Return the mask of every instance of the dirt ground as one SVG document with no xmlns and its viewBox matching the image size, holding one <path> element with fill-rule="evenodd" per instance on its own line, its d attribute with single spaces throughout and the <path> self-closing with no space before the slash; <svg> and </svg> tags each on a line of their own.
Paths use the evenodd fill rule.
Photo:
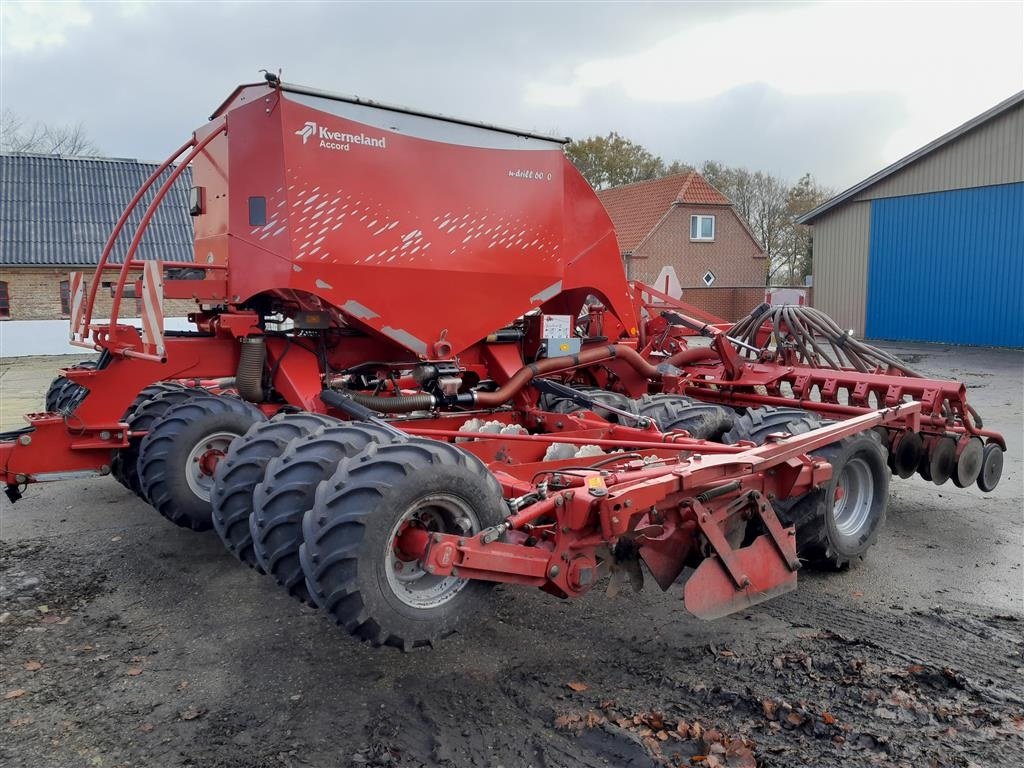
<svg viewBox="0 0 1024 768">
<path fill-rule="evenodd" d="M 196 534 L 174 527 L 109 477 L 33 487 L 16 507 L 2 502 L 0 610 L 0 764 L 23 768 L 122 766 L 269 768 L 296 766 L 778 766 L 1019 766 L 1024 763 L 1024 513 L 1022 509 L 1022 388 L 1024 356 L 1017 352 L 916 345 L 888 346 L 926 373 L 962 379 L 987 425 L 1002 430 L 1010 441 L 1002 483 L 992 494 L 912 480 L 894 481 L 887 529 L 866 562 L 849 572 L 826 575 L 802 572 L 798 590 L 742 614 L 707 624 L 684 612 L 680 586 L 609 599 L 600 587 L 580 601 L 562 602 L 526 588 L 496 588 L 490 609 L 435 650 L 408 654 L 362 646 L 228 555 L 214 534 Z M 39 401 L 56 363 L 38 360 L 0 364 L 4 427 L 17 426 L 16 413 Z"/>
</svg>

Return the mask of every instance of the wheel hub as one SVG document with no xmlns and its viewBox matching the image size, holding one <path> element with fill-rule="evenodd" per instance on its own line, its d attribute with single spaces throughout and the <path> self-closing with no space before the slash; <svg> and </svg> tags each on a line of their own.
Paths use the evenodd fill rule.
<svg viewBox="0 0 1024 768">
<path fill-rule="evenodd" d="M 218 432 L 206 436 L 194 446 L 187 457 L 185 470 L 187 483 L 194 494 L 204 501 L 209 501 L 214 483 L 214 474 L 217 464 L 226 454 L 231 443 L 238 435 L 228 432 Z"/>
<path fill-rule="evenodd" d="M 393 593 L 401 602 L 413 608 L 424 609 L 439 607 L 450 601 L 469 583 L 465 580 L 454 576 L 436 576 L 424 570 L 421 559 L 427 548 L 431 533 L 466 534 L 479 529 L 479 521 L 471 506 L 460 498 L 447 494 L 432 494 L 412 504 L 395 524 L 389 537 L 384 567 L 387 582 Z"/>
<path fill-rule="evenodd" d="M 837 482 L 834 496 L 833 517 L 838 534 L 847 537 L 857 536 L 869 521 L 874 497 L 874 478 L 869 465 L 863 458 L 855 457 L 843 467 Z"/>
</svg>

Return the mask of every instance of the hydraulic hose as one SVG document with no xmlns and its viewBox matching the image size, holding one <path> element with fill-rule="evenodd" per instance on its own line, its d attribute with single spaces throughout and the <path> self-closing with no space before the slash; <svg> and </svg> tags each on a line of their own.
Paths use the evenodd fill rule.
<svg viewBox="0 0 1024 768">
<path fill-rule="evenodd" d="M 352 392 L 346 392 L 348 396 L 357 403 L 372 410 L 384 413 L 406 413 L 434 408 L 437 404 L 436 398 L 432 395 L 424 393 L 409 395 L 402 395 L 391 397 L 387 396 L 369 395 Z"/>
<path fill-rule="evenodd" d="M 466 399 L 465 405 L 473 405 L 486 408 L 497 407 L 507 402 L 513 397 L 536 376 L 589 364 L 617 359 L 626 362 L 644 378 L 660 380 L 663 374 L 653 365 L 648 362 L 633 348 L 623 345 L 609 345 L 587 350 L 577 354 L 545 359 L 524 367 L 517 371 L 505 385 L 493 392 L 479 392 L 458 396 Z"/>
<path fill-rule="evenodd" d="M 263 381 L 263 374 L 266 357 L 265 337 L 261 336 L 250 336 L 240 340 L 241 347 L 236 377 L 236 385 L 239 395 L 245 400 L 255 403 L 263 402 L 264 398 Z"/>
<path fill-rule="evenodd" d="M 710 347 L 697 347 L 699 348 L 685 349 L 677 352 L 665 361 L 668 364 L 677 367 L 684 365 L 700 362 L 707 360 L 720 360 L 720 356 L 716 350 Z"/>
<path fill-rule="evenodd" d="M 660 380 L 663 372 L 647 361 L 634 348 L 623 345 L 608 345 L 602 347 L 586 350 L 577 354 L 545 359 L 519 369 L 507 383 L 494 392 L 476 392 L 457 395 L 456 405 L 490 408 L 498 407 L 509 401 L 537 376 L 590 364 L 618 359 L 627 363 L 644 378 Z M 348 396 L 358 404 L 382 413 L 407 413 L 420 410 L 428 410 L 437 406 L 438 402 L 434 396 L 426 393 L 394 396 L 379 396 L 348 392 Z M 717 352 L 709 347 L 679 351 L 665 362 L 673 366 L 718 358 Z"/>
</svg>

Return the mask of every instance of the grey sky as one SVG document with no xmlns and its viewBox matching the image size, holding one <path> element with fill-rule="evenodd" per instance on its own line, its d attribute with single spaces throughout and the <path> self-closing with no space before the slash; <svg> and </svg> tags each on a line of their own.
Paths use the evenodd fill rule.
<svg viewBox="0 0 1024 768">
<path fill-rule="evenodd" d="M 160 160 L 202 122 L 237 83 L 257 80 L 259 68 L 281 69 L 288 81 L 470 118 L 577 137 L 616 130 L 666 158 L 695 163 L 709 159 L 771 171 L 794 179 L 807 170 L 832 187 L 849 185 L 1024 87 L 1024 3 L 807 4 L 299 3 L 21 3 L 4 0 L 0 85 L 3 104 L 30 120 L 64 123 L 82 121 L 106 155 Z"/>
</svg>

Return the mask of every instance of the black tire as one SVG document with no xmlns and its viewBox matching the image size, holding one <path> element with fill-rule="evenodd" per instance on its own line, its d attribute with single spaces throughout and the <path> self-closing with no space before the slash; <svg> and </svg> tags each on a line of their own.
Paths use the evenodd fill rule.
<svg viewBox="0 0 1024 768">
<path fill-rule="evenodd" d="M 52 411 L 67 416 L 73 413 L 84 399 L 89 390 L 83 386 L 65 378 L 65 384 L 61 386 L 55 394 L 55 400 L 53 404 Z"/>
<path fill-rule="evenodd" d="M 263 413 L 251 403 L 234 398 L 202 393 L 170 407 L 151 427 L 140 445 L 138 467 L 143 492 L 151 504 L 162 515 L 175 524 L 195 530 L 208 530 L 212 525 L 209 494 L 215 469 L 208 464 L 215 461 L 217 452 L 226 451 L 229 441 L 244 434 L 254 423 L 265 420 Z M 207 451 L 202 455 L 191 455 L 205 447 Z M 228 444 L 214 450 L 213 445 Z"/>
<path fill-rule="evenodd" d="M 509 513 L 496 480 L 479 459 L 450 444 L 419 438 L 383 446 L 372 445 L 357 456 L 342 460 L 333 476 L 319 485 L 313 507 L 303 517 L 304 542 L 300 550 L 300 559 L 313 601 L 350 634 L 375 646 L 390 645 L 406 650 L 431 644 L 454 631 L 462 618 L 479 606 L 490 584 L 483 582 L 435 577 L 421 571 L 411 579 L 391 564 L 395 532 L 409 515 L 443 518 L 442 528 L 455 532 L 455 517 L 467 522 L 466 534 L 498 524 Z M 411 603 L 412 595 L 430 596 L 429 589 L 440 595 L 434 602 Z M 413 585 L 407 588 L 397 586 L 399 581 Z M 406 567 L 411 571 L 418 566 L 412 561 Z"/>
<path fill-rule="evenodd" d="M 749 409 L 744 415 L 736 417 L 733 427 L 722 435 L 722 443 L 734 444 L 742 440 L 752 442 L 759 446 L 764 444 L 771 434 L 783 432 L 795 435 L 803 434 L 821 427 L 821 418 L 815 413 L 801 409 L 766 406 L 760 408 Z"/>
<path fill-rule="evenodd" d="M 629 420 L 596 405 L 592 408 L 580 405 L 568 398 L 557 396 L 545 396 L 541 402 L 541 407 L 548 411 L 555 413 L 567 414 L 591 409 L 595 414 L 612 423 L 629 422 Z M 596 401 L 631 413 L 637 413 L 637 401 L 619 393 L 588 387 L 577 387 L 579 391 Z"/>
<path fill-rule="evenodd" d="M 653 420 L 660 430 L 664 432 L 685 430 L 695 439 L 721 440 L 724 433 L 733 428 L 736 417 L 734 410 L 718 405 L 694 401 L 679 395 L 658 394 L 645 396 L 639 403 L 639 413 Z"/>
<path fill-rule="evenodd" d="M 249 518 L 253 508 L 253 491 L 264 478 L 264 471 L 271 460 L 281 454 L 288 442 L 333 424 L 337 424 L 340 420 L 324 415 L 305 412 L 293 414 L 279 414 L 270 420 L 255 422 L 244 435 L 232 442 L 226 456 L 216 465 L 213 487 L 210 498 L 213 526 L 229 551 L 243 563 L 262 571 L 257 562 L 249 529 Z"/>
<path fill-rule="evenodd" d="M 258 564 L 294 597 L 304 603 L 312 604 L 299 557 L 299 550 L 303 542 L 302 523 L 304 513 L 312 507 L 318 485 L 333 474 L 341 460 L 359 454 L 371 444 L 385 445 L 402 439 L 386 428 L 374 424 L 344 423 L 327 427 L 289 442 L 282 453 L 267 464 L 263 481 L 255 487 L 249 525 L 255 557 Z"/>
<path fill-rule="evenodd" d="M 129 408 L 124 417 L 130 432 L 145 432 L 173 406 L 187 401 L 193 397 L 207 395 L 208 391 L 198 388 L 189 388 L 179 384 L 170 382 L 158 382 L 143 389 Z M 138 437 L 130 440 L 128 446 L 115 452 L 112 464 L 112 473 L 117 480 L 141 498 L 146 499 L 139 475 L 139 454 L 142 438 Z"/>
<path fill-rule="evenodd" d="M 50 412 L 57 412 L 63 409 L 57 404 L 62 401 L 65 408 L 69 399 L 68 394 L 83 388 L 63 376 L 57 376 L 49 386 L 45 398 L 45 411 Z M 97 367 L 97 361 L 82 361 L 70 367 L 72 368 L 93 369 Z"/>
<path fill-rule="evenodd" d="M 802 497 L 778 515 L 785 525 L 796 525 L 798 555 L 812 565 L 825 570 L 839 570 L 863 559 L 867 551 L 874 543 L 885 521 L 891 473 L 887 461 L 887 452 L 877 431 L 868 430 L 821 449 L 812 455 L 832 464 L 833 476 L 825 486 Z M 841 489 L 842 497 L 837 501 L 837 488 Z"/>
<path fill-rule="evenodd" d="M 58 404 L 68 388 L 76 386 L 72 381 L 62 376 L 58 376 L 52 381 L 45 396 L 45 410 L 48 412 L 58 412 Z"/>
</svg>

